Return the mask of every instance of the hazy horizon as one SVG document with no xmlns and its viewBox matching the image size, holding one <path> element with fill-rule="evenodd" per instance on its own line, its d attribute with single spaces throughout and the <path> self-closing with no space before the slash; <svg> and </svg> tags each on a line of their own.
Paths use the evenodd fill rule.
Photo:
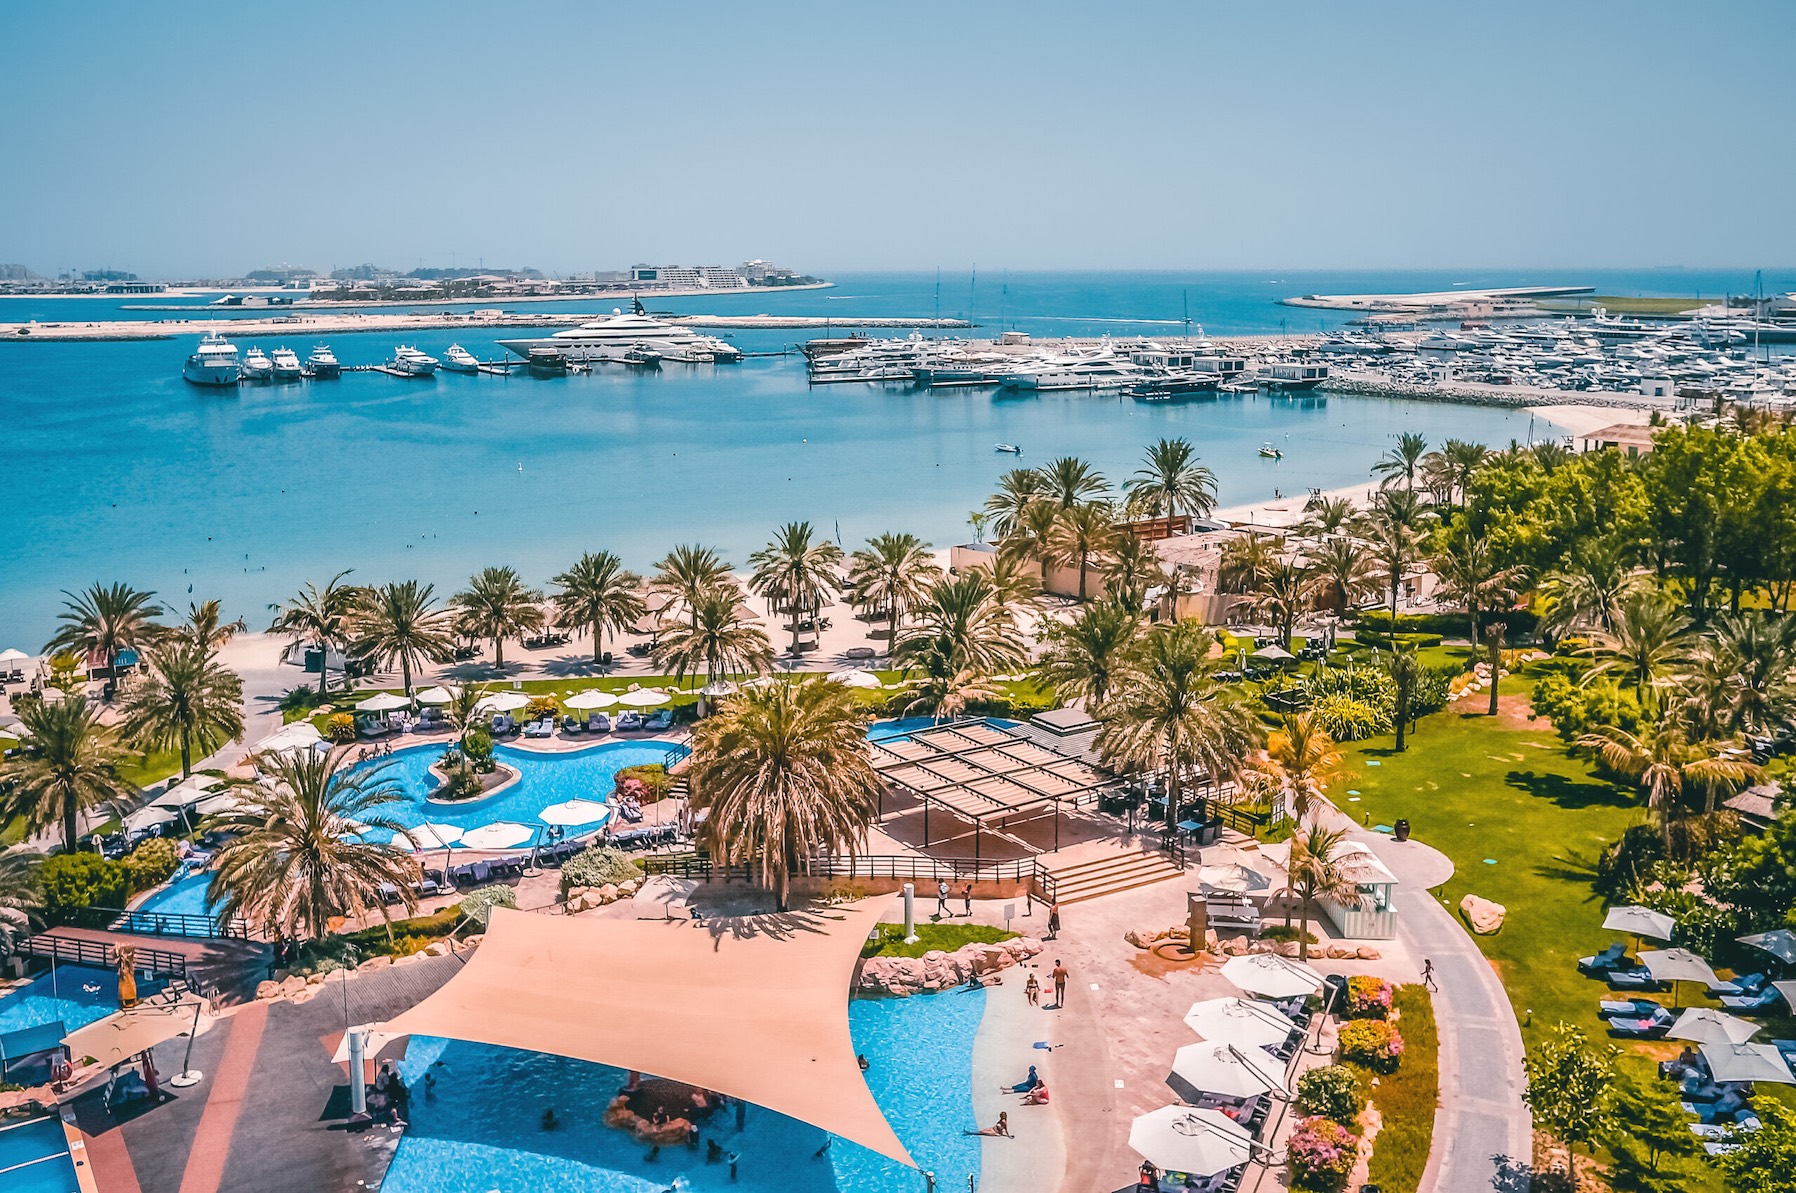
<svg viewBox="0 0 1796 1193">
<path fill-rule="evenodd" d="M 1399 2 L 1369 7 L 1302 3 L 1228 10 L 1165 4 L 1106 10 L 1057 3 L 862 9 L 818 4 L 638 6 L 319 3 L 293 9 L 203 2 L 168 8 L 112 3 L 7 7 L 0 20 L 11 53 L 0 91 L 7 108 L 9 186 L 0 192 L 0 259 L 47 275 L 108 267 L 151 277 L 231 277 L 284 262 L 322 271 L 369 262 L 399 270 L 482 261 L 563 275 L 644 263 L 731 264 L 756 256 L 816 275 L 979 268 L 982 272 L 1757 269 L 1796 261 L 1796 230 L 1774 197 L 1796 190 L 1796 165 L 1774 134 L 1796 116 L 1796 87 L 1783 59 L 1796 31 L 1796 5 L 1751 1 L 1716 10 L 1653 2 L 1619 7 L 1521 3 L 1488 9 Z"/>
</svg>

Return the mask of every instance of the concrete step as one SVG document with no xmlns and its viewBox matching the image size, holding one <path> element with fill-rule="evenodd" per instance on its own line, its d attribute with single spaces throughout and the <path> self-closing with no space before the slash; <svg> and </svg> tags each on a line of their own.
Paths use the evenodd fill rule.
<svg viewBox="0 0 1796 1193">
<path fill-rule="evenodd" d="M 1053 869 L 1056 897 L 1061 904 L 1080 902 L 1185 876 L 1184 871 L 1159 853 L 1136 853 L 1115 856 Z"/>
</svg>

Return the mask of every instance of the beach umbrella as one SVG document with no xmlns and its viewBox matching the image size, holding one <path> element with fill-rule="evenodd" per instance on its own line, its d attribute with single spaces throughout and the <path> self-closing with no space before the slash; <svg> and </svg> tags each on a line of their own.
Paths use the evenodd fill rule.
<svg viewBox="0 0 1796 1193">
<path fill-rule="evenodd" d="M 356 707 L 357 711 L 370 713 L 391 712 L 408 707 L 410 702 L 402 696 L 381 692 L 359 703 Z"/>
<path fill-rule="evenodd" d="M 634 708 L 647 708 L 667 703 L 673 699 L 671 695 L 658 689 L 648 688 L 627 691 L 618 697 L 618 704 Z"/>
<path fill-rule="evenodd" d="M 322 742 L 322 736 L 318 729 L 308 721 L 294 721 L 257 742 L 253 748 L 255 752 L 279 753 L 294 749 L 307 748 Z"/>
<path fill-rule="evenodd" d="M 194 811 L 203 816 L 209 816 L 233 813 L 246 806 L 245 801 L 235 793 L 224 792 L 204 798 L 194 806 Z"/>
<path fill-rule="evenodd" d="M 463 839 L 463 830 L 458 826 L 441 823 L 427 822 L 407 829 L 407 833 L 415 849 L 424 850 L 446 848 Z"/>
<path fill-rule="evenodd" d="M 1172 1071 L 1197 1090 L 1235 1099 L 1245 1099 L 1275 1090 L 1283 1091 L 1283 1082 L 1278 1063 L 1259 1048 L 1240 1048 L 1228 1042 L 1206 1041 L 1180 1047 L 1175 1055 Z"/>
<path fill-rule="evenodd" d="M 1162 1170 L 1188 1173 L 1200 1177 L 1209 1177 L 1246 1163 L 1251 1155 L 1252 1139 L 1243 1127 L 1216 1110 L 1170 1105 L 1137 1117 L 1132 1122 L 1129 1140 L 1131 1148 Z"/>
<path fill-rule="evenodd" d="M 735 694 L 738 690 L 737 684 L 727 681 L 718 681 L 708 684 L 700 690 L 700 694 L 707 698 L 718 698 Z"/>
<path fill-rule="evenodd" d="M 1199 868 L 1197 878 L 1200 888 L 1208 892 L 1220 892 L 1238 894 L 1264 892 L 1270 889 L 1271 881 L 1267 876 L 1254 869 L 1239 863 L 1230 863 L 1221 865 L 1204 865 Z"/>
<path fill-rule="evenodd" d="M 186 807 L 203 799 L 208 791 L 220 781 L 211 776 L 195 775 L 188 779 L 172 785 L 150 802 L 150 806 L 177 809 Z"/>
<path fill-rule="evenodd" d="M 1766 932 L 1744 935 L 1737 938 L 1739 942 L 1769 953 L 1785 964 L 1796 964 L 1796 932 L 1781 928 Z"/>
<path fill-rule="evenodd" d="M 441 686 L 435 686 L 416 693 L 415 700 L 422 704 L 437 706 L 446 705 L 454 700 L 456 693 L 451 689 Z"/>
<path fill-rule="evenodd" d="M 1744 1043 L 1761 1030 L 1761 1026 L 1727 1013 L 1707 1008 L 1691 1008 L 1684 1011 L 1666 1034 L 1668 1038 L 1704 1043 L 1733 1044 Z"/>
<path fill-rule="evenodd" d="M 1796 1084 L 1796 1079 L 1778 1049 L 1770 1045 L 1708 1042 L 1700 1045 L 1700 1053 L 1708 1063 L 1713 1081 L 1717 1083 L 1732 1082 L 1764 1082 Z"/>
<path fill-rule="evenodd" d="M 510 713 L 524 708 L 530 703 L 530 698 L 521 692 L 513 691 L 505 691 L 491 694 L 482 698 L 477 705 L 478 711 Z"/>
<path fill-rule="evenodd" d="M 1675 923 L 1671 916 L 1639 906 L 1620 906 L 1608 909 L 1602 926 L 1605 930 L 1619 932 L 1635 938 L 1635 947 L 1638 951 L 1641 937 L 1659 940 L 1670 940 Z"/>
<path fill-rule="evenodd" d="M 1785 980 L 1771 983 L 1772 986 L 1784 1000 L 1788 1008 L 1796 1008 L 1796 980 Z"/>
<path fill-rule="evenodd" d="M 1243 1048 L 1261 1048 L 1282 1044 L 1296 1028 L 1296 1024 L 1269 1003 L 1232 997 L 1223 997 L 1200 1001 L 1193 1004 L 1184 1019 L 1185 1024 L 1207 1041 L 1233 1044 Z"/>
<path fill-rule="evenodd" d="M 1311 967 L 1275 954 L 1246 954 L 1232 958 L 1220 967 L 1221 976 L 1241 989 L 1271 998 L 1286 998 L 1304 996 L 1314 993 L 1323 985 L 1322 975 Z"/>
<path fill-rule="evenodd" d="M 8 664 L 27 661 L 35 657 L 15 648 L 9 648 L 0 652 L 0 664 Z"/>
<path fill-rule="evenodd" d="M 1646 950 L 1638 952 L 1638 958 L 1655 980 L 1673 982 L 1674 1006 L 1677 1001 L 1678 983 L 1689 981 L 1702 983 L 1705 988 L 1716 985 L 1719 979 L 1705 960 L 1687 949 L 1675 948 L 1663 950 Z"/>
<path fill-rule="evenodd" d="M 1295 655 L 1276 644 L 1253 651 L 1251 657 L 1262 660 L 1280 662 L 1293 660 Z"/>
<path fill-rule="evenodd" d="M 596 689 L 588 689 L 576 693 L 563 701 L 567 708 L 577 710 L 598 710 L 612 707 L 618 703 L 618 698 L 614 694 Z"/>
<path fill-rule="evenodd" d="M 550 825 L 571 826 L 601 823 L 612 815 L 612 808 L 608 805 L 597 801 L 575 798 L 545 807 L 539 814 L 539 819 Z"/>
<path fill-rule="evenodd" d="M 467 831 L 462 836 L 461 843 L 465 848 L 486 850 L 510 848 L 531 839 L 536 831 L 525 825 L 515 822 L 499 821 Z"/>
<path fill-rule="evenodd" d="M 128 830 L 137 831 L 171 823 L 178 819 L 176 813 L 165 807 L 146 806 L 124 816 L 123 823 Z"/>
<path fill-rule="evenodd" d="M 18 739 L 22 739 L 27 736 L 28 730 L 22 721 L 18 717 L 10 715 L 0 716 L 0 734 Z"/>
<path fill-rule="evenodd" d="M 828 681 L 852 688 L 867 689 L 875 689 L 883 686 L 877 675 L 864 669 L 851 668 L 832 672 L 827 677 Z"/>
</svg>

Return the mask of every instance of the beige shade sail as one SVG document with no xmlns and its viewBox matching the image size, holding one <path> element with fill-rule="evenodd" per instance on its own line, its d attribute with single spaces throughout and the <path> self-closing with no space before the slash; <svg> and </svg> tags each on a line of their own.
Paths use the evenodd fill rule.
<svg viewBox="0 0 1796 1193">
<path fill-rule="evenodd" d="M 858 1066 L 848 1020 L 849 987 L 855 963 L 885 901 L 869 900 L 854 905 L 778 915 L 689 921 L 562 917 L 494 907 L 485 938 L 465 967 L 435 994 L 380 1027 L 385 1033 L 436 1036 L 547 1053 L 650 1074 L 716 1091 L 779 1112 L 906 1164 L 913 1163 L 875 1101 Z M 655 1008 L 652 1020 L 619 1008 Z"/>
<path fill-rule="evenodd" d="M 121 1011 L 78 1029 L 64 1039 L 76 1063 L 89 1056 L 102 1065 L 113 1066 L 129 1060 L 145 1050 L 188 1033 L 195 1025 L 197 1007 L 199 1031 L 203 1034 L 213 1022 L 204 1001 L 194 994 L 183 994 L 175 1001 L 151 1000 L 131 1009 Z"/>
</svg>

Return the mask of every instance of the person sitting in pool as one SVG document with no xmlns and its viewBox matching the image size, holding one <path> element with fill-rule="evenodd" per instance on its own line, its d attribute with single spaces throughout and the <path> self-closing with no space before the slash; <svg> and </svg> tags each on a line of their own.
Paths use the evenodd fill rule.
<svg viewBox="0 0 1796 1193">
<path fill-rule="evenodd" d="M 1026 1078 L 1021 1082 L 1007 1088 L 1006 1092 L 1019 1093 L 1028 1093 L 1042 1084 L 1042 1080 L 1039 1075 L 1036 1066 L 1030 1065 Z"/>
<path fill-rule="evenodd" d="M 1001 1111 L 994 1126 L 985 1129 L 964 1131 L 963 1134 L 977 1136 L 1012 1137 L 1008 1125 L 1008 1116 L 1007 1111 Z"/>
<path fill-rule="evenodd" d="M 714 1138 L 706 1141 L 706 1152 L 705 1163 L 710 1164 L 716 1164 L 721 1162 L 723 1154 L 722 1148 Z"/>
<path fill-rule="evenodd" d="M 1046 1104 L 1050 1101 L 1048 1088 L 1044 1082 L 1041 1082 L 1023 1098 L 1023 1105 L 1039 1105 Z"/>
<path fill-rule="evenodd" d="M 657 1106 L 654 1110 L 651 1116 L 651 1121 L 654 1126 L 664 1126 L 669 1120 L 669 1116 L 665 1107 Z"/>
<path fill-rule="evenodd" d="M 548 1108 L 543 1114 L 541 1120 L 541 1129 L 548 1131 L 556 1130 L 560 1127 L 560 1122 L 557 1117 L 553 1108 Z"/>
</svg>

